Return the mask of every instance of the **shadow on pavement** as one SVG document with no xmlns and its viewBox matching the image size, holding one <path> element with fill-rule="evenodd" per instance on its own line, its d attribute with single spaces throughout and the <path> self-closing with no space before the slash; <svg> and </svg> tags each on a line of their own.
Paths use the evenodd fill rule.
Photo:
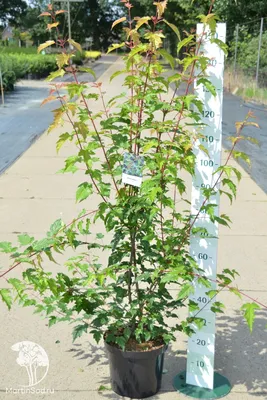
<svg viewBox="0 0 267 400">
<path fill-rule="evenodd" d="M 242 316 L 238 313 L 232 317 L 224 315 L 219 317 L 217 325 L 218 329 L 216 340 L 216 355 L 215 359 L 216 367 L 216 371 L 228 378 L 235 393 L 242 396 L 242 393 L 249 393 L 254 396 L 260 396 L 267 395 L 267 344 L 266 335 L 267 313 L 263 311 L 258 311 L 253 332 L 250 334 L 249 330 Z M 175 351 L 170 345 L 165 357 L 164 369 L 167 371 L 163 374 L 162 387 L 158 394 L 149 398 L 159 400 L 162 393 L 170 393 L 175 391 L 172 386 L 172 381 L 175 375 L 186 369 L 186 350 Z M 73 356 L 82 359 L 88 358 L 88 366 L 93 364 L 97 366 L 109 364 L 108 363 L 104 348 L 88 343 L 85 350 L 83 345 L 79 344 L 75 345 L 68 351 L 74 353 Z M 105 399 L 114 399 L 119 397 L 109 390 L 100 393 Z M 100 384 L 106 387 L 110 387 L 109 375 L 101 377 Z"/>
</svg>

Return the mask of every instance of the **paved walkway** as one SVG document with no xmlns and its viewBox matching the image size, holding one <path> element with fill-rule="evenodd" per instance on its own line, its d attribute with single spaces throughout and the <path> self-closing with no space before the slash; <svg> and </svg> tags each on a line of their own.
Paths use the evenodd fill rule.
<svg viewBox="0 0 267 400">
<path fill-rule="evenodd" d="M 108 366 L 102 344 L 98 346 L 85 335 L 73 345 L 71 341 L 72 326 L 62 323 L 49 329 L 46 321 L 33 314 L 31 309 L 15 307 L 9 313 L 4 305 L 0 303 L 1 340 L 0 379 L 0 399 L 25 399 L 29 400 L 36 399 L 37 394 L 18 394 L 6 393 L 6 388 L 19 389 L 20 385 L 27 384 L 27 370 L 16 363 L 16 353 L 10 349 L 12 345 L 25 340 L 29 340 L 40 344 L 48 353 L 50 365 L 46 379 L 37 387 L 56 391 L 53 395 L 39 394 L 37 398 L 42 399 L 52 398 L 56 400 L 86 400 L 119 399 L 112 391 L 97 392 L 100 385 L 109 386 L 109 377 Z M 64 128 L 56 130 L 48 136 L 44 133 L 21 158 L 0 177 L 0 240 L 16 241 L 16 233 L 28 232 L 41 238 L 54 220 L 61 216 L 67 223 L 86 205 L 75 205 L 75 189 L 81 181 L 81 174 L 67 175 L 54 174 L 63 166 L 64 157 L 74 153 L 70 145 L 64 147 L 60 155 L 56 154 L 55 143 L 59 133 L 69 128 L 66 123 Z M 219 257 L 219 270 L 226 268 L 236 268 L 242 276 L 237 282 L 238 286 L 249 295 L 267 304 L 267 293 L 266 289 L 267 273 L 267 196 L 250 178 L 245 171 L 239 188 L 237 200 L 231 208 L 225 199 L 221 206 L 221 211 L 229 214 L 233 222 L 232 230 L 222 228 L 220 232 Z M 227 396 L 228 400 L 267 399 L 267 332 L 265 328 L 267 321 L 267 310 L 259 312 L 254 331 L 251 336 L 238 310 L 241 302 L 226 291 L 220 295 L 227 307 L 226 313 L 218 318 L 218 325 L 216 347 L 216 369 L 229 378 L 233 387 L 232 392 Z M 186 357 L 186 338 L 182 335 L 177 335 L 177 340 L 167 353 L 165 367 L 168 371 L 163 377 L 162 390 L 152 399 L 167 400 L 184 399 L 182 395 L 177 394 L 172 387 L 172 379 L 174 375 L 185 369 Z M 121 66 L 119 60 L 103 74 L 100 79 L 113 97 L 121 91 L 122 76 L 109 83 L 109 76 Z M 1 255 L 0 265 L 7 267 L 5 258 Z M 12 276 L 18 276 L 22 268 L 18 268 Z M 46 263 L 48 268 L 53 269 L 59 268 Z M 89 204 L 87 209 L 94 209 L 93 204 Z M 1 287 L 7 285 L 3 280 Z M 186 316 L 181 312 L 181 318 Z"/>
</svg>

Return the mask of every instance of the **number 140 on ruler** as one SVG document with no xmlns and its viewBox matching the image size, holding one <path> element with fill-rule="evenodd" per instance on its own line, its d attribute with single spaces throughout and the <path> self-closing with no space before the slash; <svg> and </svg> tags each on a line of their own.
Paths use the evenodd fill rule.
<svg viewBox="0 0 267 400">
<path fill-rule="evenodd" d="M 220 165 L 221 153 L 222 118 L 223 82 L 224 60 L 224 54 L 217 44 L 210 42 L 210 36 L 207 27 L 207 35 L 203 35 L 203 24 L 197 24 L 197 35 L 204 38 L 201 47 L 202 54 L 211 60 L 206 71 L 207 77 L 216 89 L 217 93 L 215 97 L 202 85 L 195 84 L 195 92 L 203 103 L 202 121 L 205 125 L 201 133 L 204 136 L 197 141 L 194 150 L 196 161 L 195 177 L 193 179 L 191 204 L 191 211 L 192 217 L 199 215 L 194 227 L 203 227 L 209 233 L 208 237 L 199 235 L 191 236 L 190 243 L 190 253 L 203 271 L 203 275 L 211 279 L 211 285 L 209 289 L 194 281 L 195 293 L 190 296 L 191 300 L 198 304 L 200 312 L 193 312 L 190 316 L 196 315 L 204 320 L 204 326 L 200 330 L 196 325 L 192 325 L 195 332 L 188 340 L 186 383 L 208 389 L 213 389 L 214 383 L 215 324 L 215 315 L 211 310 L 212 304 L 215 300 L 211 300 L 207 294 L 207 290 L 216 290 L 216 284 L 212 281 L 216 281 L 218 234 L 218 228 L 217 223 L 211 222 L 208 216 L 204 213 L 199 213 L 201 207 L 205 198 L 202 192 L 202 188 L 208 188 L 213 186 L 218 176 L 215 172 Z M 225 42 L 226 30 L 226 24 L 217 24 L 216 38 Z M 212 197 L 211 202 L 219 206 L 219 194 Z M 208 149 L 208 155 L 198 148 L 200 144 Z M 215 212 L 218 216 L 218 206 Z"/>
</svg>

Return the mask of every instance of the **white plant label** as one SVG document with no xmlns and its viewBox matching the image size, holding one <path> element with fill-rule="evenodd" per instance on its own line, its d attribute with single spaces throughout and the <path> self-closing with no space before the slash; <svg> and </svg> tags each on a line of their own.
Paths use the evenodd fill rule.
<svg viewBox="0 0 267 400">
<path fill-rule="evenodd" d="M 219 175 L 214 173 L 220 165 L 221 157 L 222 117 L 223 89 L 224 54 L 216 43 L 211 43 L 208 27 L 204 28 L 207 34 L 203 36 L 204 24 L 197 24 L 197 35 L 203 38 L 200 50 L 210 61 L 207 71 L 207 77 L 216 89 L 217 94 L 215 98 L 204 85 L 195 83 L 195 92 L 204 104 L 202 115 L 202 122 L 206 125 L 201 132 L 204 137 L 197 140 L 194 147 L 194 152 L 196 156 L 196 170 L 192 185 L 192 203 L 191 210 L 192 218 L 197 215 L 205 198 L 201 189 L 213 187 Z M 194 283 L 195 293 L 188 298 L 198 304 L 199 311 L 191 313 L 191 317 L 197 314 L 197 317 L 205 319 L 205 326 L 200 330 L 193 324 L 194 333 L 188 340 L 187 361 L 186 383 L 213 390 L 214 380 L 215 329 L 215 315 L 211 310 L 212 305 L 216 300 L 210 301 L 210 297 L 205 293 L 209 290 L 216 289 L 216 282 L 211 282 L 211 288 L 207 288 L 196 281 Z M 190 253 L 203 271 L 204 276 L 216 281 L 218 234 L 218 224 L 210 221 L 209 216 L 201 212 L 193 227 L 204 227 L 209 235 L 202 234 L 191 235 L 190 242 Z M 226 34 L 226 24 L 218 23 L 215 37 L 225 42 Z M 219 192 L 208 201 L 218 206 L 215 210 L 215 216 L 219 213 Z M 208 151 L 209 156 L 198 147 L 203 145 Z"/>
</svg>

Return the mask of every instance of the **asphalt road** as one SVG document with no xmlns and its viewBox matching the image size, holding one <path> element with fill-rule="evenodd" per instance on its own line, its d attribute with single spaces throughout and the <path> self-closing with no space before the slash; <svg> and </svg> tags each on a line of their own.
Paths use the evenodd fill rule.
<svg viewBox="0 0 267 400">
<path fill-rule="evenodd" d="M 53 119 L 53 114 L 50 112 L 59 105 L 58 101 L 49 103 L 41 107 L 42 101 L 47 97 L 49 89 L 47 82 L 35 81 L 24 81 L 18 84 L 13 92 L 5 95 L 5 106 L 0 105 L 0 173 L 4 172 L 10 165 L 28 149 L 31 145 L 47 128 Z M 94 70 L 98 79 L 111 64 L 116 61 L 117 56 L 103 56 L 91 66 Z M 78 78 L 83 81 L 94 81 L 93 76 L 86 73 L 78 74 Z M 69 75 L 60 80 L 69 81 L 73 80 Z"/>
<path fill-rule="evenodd" d="M 6 96 L 6 107 L 0 106 L 0 174 L 18 158 L 47 128 L 52 121 L 53 116 L 51 110 L 56 108 L 57 104 L 53 102 L 41 107 L 39 106 L 48 93 L 47 86 L 40 82 L 24 81 L 22 85 L 17 86 L 14 92 Z M 248 154 L 251 159 L 252 164 L 251 168 L 241 162 L 241 164 L 251 176 L 258 185 L 267 193 L 267 108 L 263 106 L 248 103 L 237 97 L 226 92 L 224 95 L 223 114 L 223 146 L 229 150 L 231 143 L 226 138 L 235 134 L 235 122 L 239 121 L 243 121 L 249 110 L 253 111 L 256 117 L 256 121 L 260 126 L 260 130 L 253 127 L 248 127 L 243 131 L 244 135 L 255 137 L 259 141 L 260 147 L 246 141 L 239 143 L 238 148 Z M 108 67 L 116 60 L 117 56 L 103 56 L 100 60 L 93 65 L 97 78 L 101 76 Z M 93 80 L 92 76 L 87 74 L 83 74 L 82 80 L 89 81 Z M 69 76 L 65 76 L 63 80 L 70 81 Z"/>
</svg>

